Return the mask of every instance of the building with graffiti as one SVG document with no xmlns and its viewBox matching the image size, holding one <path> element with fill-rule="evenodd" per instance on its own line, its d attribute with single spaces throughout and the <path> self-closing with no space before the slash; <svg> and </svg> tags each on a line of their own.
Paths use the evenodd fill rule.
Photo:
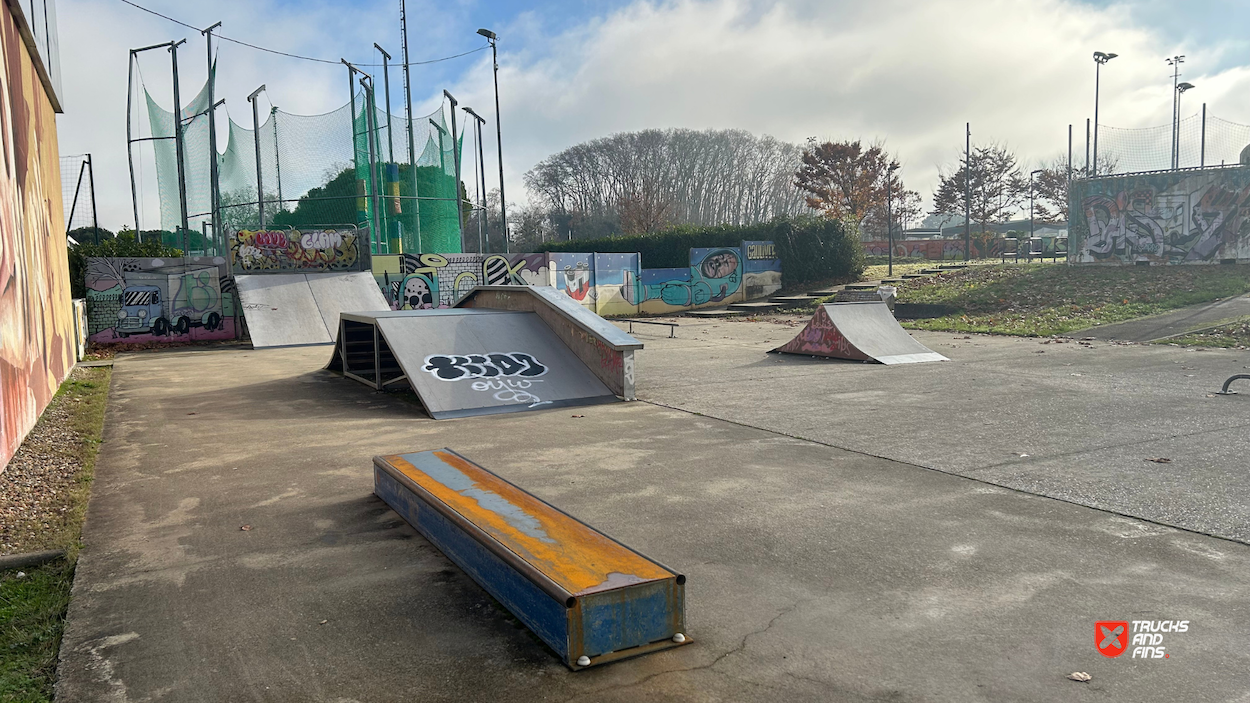
<svg viewBox="0 0 1250 703">
<path fill-rule="evenodd" d="M 368 270 L 368 230 L 352 228 L 339 230 L 328 229 L 308 230 L 242 230 L 229 234 L 227 238 L 232 269 L 239 274 L 288 272 L 295 273 Z"/>
<path fill-rule="evenodd" d="M 1133 174 L 1074 181 L 1069 193 L 1071 262 L 1085 264 L 1212 264 L 1250 261 L 1250 165 Z"/>
<path fill-rule="evenodd" d="M 74 331 L 69 279 L 55 114 L 61 112 L 55 17 L 44 4 L 4 3 L 0 13 L 0 129 L 4 158 L 0 165 L 0 471 L 9 461 L 74 364 Z"/>
</svg>

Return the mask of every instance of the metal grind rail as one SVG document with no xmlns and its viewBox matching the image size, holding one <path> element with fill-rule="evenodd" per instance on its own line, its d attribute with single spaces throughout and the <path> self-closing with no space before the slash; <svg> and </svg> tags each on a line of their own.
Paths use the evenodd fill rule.
<svg viewBox="0 0 1250 703">
<path fill-rule="evenodd" d="M 613 321 L 621 322 L 625 322 L 629 323 L 629 333 L 633 334 L 633 329 L 632 325 L 635 323 L 665 326 L 669 327 L 670 333 L 668 338 L 675 338 L 675 329 L 680 326 L 678 323 L 672 323 L 625 318 L 617 318 Z"/>
</svg>

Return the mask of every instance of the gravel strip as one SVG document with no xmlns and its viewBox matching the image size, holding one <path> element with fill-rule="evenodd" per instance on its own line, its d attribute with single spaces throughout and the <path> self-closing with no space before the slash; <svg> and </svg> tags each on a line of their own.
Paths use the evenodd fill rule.
<svg viewBox="0 0 1250 703">
<path fill-rule="evenodd" d="M 0 555 L 5 555 L 65 547 L 66 532 L 74 518 L 76 501 L 81 495 L 79 477 L 83 470 L 83 458 L 87 453 L 84 445 L 88 438 L 75 429 L 75 419 L 85 401 L 71 392 L 58 397 L 50 404 L 9 463 L 0 473 Z M 76 367 L 69 378 L 80 381 L 92 380 L 107 383 L 108 370 Z"/>
</svg>

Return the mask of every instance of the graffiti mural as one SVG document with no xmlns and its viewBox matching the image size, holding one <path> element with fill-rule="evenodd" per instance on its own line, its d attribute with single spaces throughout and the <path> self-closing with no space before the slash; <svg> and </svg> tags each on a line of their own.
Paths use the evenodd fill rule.
<svg viewBox="0 0 1250 703">
<path fill-rule="evenodd" d="M 553 287 L 585 307 L 603 316 L 633 315 L 641 312 L 661 314 L 702 307 L 722 305 L 772 294 L 781 288 L 781 268 L 773 242 L 743 242 L 741 247 L 691 249 L 689 267 L 670 269 L 641 269 L 640 254 L 633 253 L 425 254 L 373 255 L 371 271 L 393 310 L 448 308 L 477 285 L 540 285 Z"/>
<path fill-rule="evenodd" d="M 222 257 L 189 257 L 182 258 L 89 258 L 86 272 L 88 339 L 96 343 L 223 340 L 236 338 L 235 318 L 236 310 L 233 280 L 226 276 L 226 259 Z"/>
<path fill-rule="evenodd" d="M 1189 172 L 1169 172 L 1094 179 L 1074 182 L 1069 198 L 1075 214 L 1070 230 L 1073 260 L 1078 263 L 1125 263 L 1143 261 L 1159 264 L 1218 263 L 1222 260 L 1250 260 L 1250 168 L 1220 168 Z"/>
<path fill-rule="evenodd" d="M 743 276 L 744 296 L 747 300 L 769 296 L 782 289 L 781 274 L 781 263 L 774 243 L 770 241 L 743 241 L 742 249 L 746 256 Z"/>
<path fill-rule="evenodd" d="M 12 13 L 8 3 L 0 13 L 0 146 L 4 156 L 0 164 L 0 468 L 1 472 L 74 365 L 74 332 L 62 206 L 55 114 L 46 85 L 42 81 Z"/>
<path fill-rule="evenodd" d="M 639 309 L 644 313 L 661 314 L 702 307 L 724 305 L 745 300 L 743 248 L 691 248 L 690 253 L 690 265 L 688 269 L 642 269 Z"/>
<path fill-rule="evenodd" d="M 327 230 L 243 230 L 227 235 L 232 269 L 236 273 L 347 271 L 366 269 L 368 229 Z"/>
<path fill-rule="evenodd" d="M 526 404 L 531 408 L 552 403 L 542 400 L 535 392 L 535 384 L 543 381 L 537 377 L 547 374 L 548 367 L 529 354 L 520 352 L 474 355 L 431 355 L 426 358 L 422 369 L 440 381 L 455 382 L 462 380 L 472 380 L 470 387 L 474 392 L 490 392 L 495 400 L 506 403 Z"/>
<path fill-rule="evenodd" d="M 593 258 L 594 282 L 595 286 L 594 309 L 599 315 L 632 315 L 638 312 L 636 289 L 640 260 L 640 254 L 607 253 L 609 254 L 594 253 Z"/>
<path fill-rule="evenodd" d="M 375 279 L 393 309 L 429 309 L 450 307 L 463 295 L 478 285 L 548 285 L 547 254 L 415 254 L 373 255 L 372 270 Z"/>
</svg>

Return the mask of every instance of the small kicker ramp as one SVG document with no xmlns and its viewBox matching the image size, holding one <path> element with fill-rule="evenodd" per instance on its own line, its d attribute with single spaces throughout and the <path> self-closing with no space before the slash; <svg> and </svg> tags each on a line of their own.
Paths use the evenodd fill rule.
<svg viewBox="0 0 1250 703">
<path fill-rule="evenodd" d="M 338 327 L 340 313 L 347 311 L 386 311 L 389 306 L 371 273 L 365 272 L 345 273 L 269 274 L 238 275 L 236 281 L 240 303 L 254 348 L 285 346 L 332 344 Z"/>
<path fill-rule="evenodd" d="M 613 402 L 618 398 L 535 312 L 474 308 L 373 312 L 343 312 L 338 342 L 329 368 L 377 389 L 401 388 L 405 382 L 417 395 L 429 414 L 435 419 Z"/>
<path fill-rule="evenodd" d="M 791 342 L 770 351 L 777 352 L 881 363 L 886 365 L 950 360 L 916 341 L 896 321 L 885 302 L 847 302 L 821 305 L 803 330 Z"/>
</svg>

